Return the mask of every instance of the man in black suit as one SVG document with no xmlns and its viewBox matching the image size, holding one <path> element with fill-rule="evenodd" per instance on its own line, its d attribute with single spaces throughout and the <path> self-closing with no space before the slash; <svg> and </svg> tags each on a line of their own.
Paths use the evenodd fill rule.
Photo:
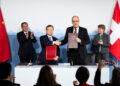
<svg viewBox="0 0 120 86">
<path fill-rule="evenodd" d="M 41 64 L 57 64 L 57 61 L 60 55 L 60 51 L 58 46 L 57 48 L 57 57 L 53 60 L 46 60 L 46 46 L 50 46 L 55 45 L 59 42 L 58 41 L 56 37 L 52 36 L 53 35 L 54 27 L 52 25 L 48 25 L 46 28 L 46 35 L 44 35 L 40 37 L 40 41 L 42 49 L 41 53 L 40 54 L 40 60 Z"/>
<path fill-rule="evenodd" d="M 11 73 L 11 65 L 8 63 L 0 63 L 0 86 L 21 86 L 19 84 L 15 84 L 14 81 L 14 79 Z"/>
<path fill-rule="evenodd" d="M 33 44 L 31 44 L 36 42 L 36 39 L 33 33 L 33 32 L 28 31 L 28 23 L 27 22 L 23 22 L 21 25 L 22 29 L 22 31 L 18 33 L 17 32 L 17 37 L 20 47 L 19 45 L 19 50 L 18 54 L 20 58 L 20 63 L 26 63 L 24 64 L 28 63 L 32 63 L 33 61 L 33 56 L 35 55 L 35 51 L 33 47 Z"/>
<path fill-rule="evenodd" d="M 86 48 L 86 44 L 90 43 L 89 37 L 88 34 L 87 29 L 84 28 L 79 26 L 79 17 L 77 16 L 73 16 L 72 18 L 72 22 L 73 26 L 72 27 L 68 27 L 66 31 L 66 33 L 64 39 L 59 43 L 57 44 L 60 45 L 60 44 L 63 45 L 67 43 L 68 43 L 68 34 L 71 33 L 77 33 L 78 34 L 78 38 L 77 36 L 76 40 L 78 43 L 78 48 L 77 49 L 73 49 L 73 48 L 68 49 L 68 60 L 71 64 L 72 65 L 83 65 L 87 64 L 85 63 L 87 52 Z"/>
</svg>

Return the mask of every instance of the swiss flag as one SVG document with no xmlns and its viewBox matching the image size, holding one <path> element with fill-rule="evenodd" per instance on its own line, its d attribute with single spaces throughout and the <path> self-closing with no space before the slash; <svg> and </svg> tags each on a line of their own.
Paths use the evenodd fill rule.
<svg viewBox="0 0 120 86">
<path fill-rule="evenodd" d="M 3 62 L 7 61 L 10 57 L 10 51 L 8 38 L 5 27 L 2 15 L 1 8 L 0 10 L 0 63 Z"/>
<path fill-rule="evenodd" d="M 109 49 L 112 55 L 115 57 L 120 61 L 120 13 L 119 4 L 117 0 L 115 7 L 113 16 L 112 21 L 110 32 L 110 48 Z"/>
</svg>

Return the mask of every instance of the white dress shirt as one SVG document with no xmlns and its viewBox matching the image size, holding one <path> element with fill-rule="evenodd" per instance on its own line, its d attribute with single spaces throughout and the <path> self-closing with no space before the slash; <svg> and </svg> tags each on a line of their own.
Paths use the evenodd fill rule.
<svg viewBox="0 0 120 86">
<path fill-rule="evenodd" d="M 52 41 L 52 45 L 54 45 L 53 37 L 48 35 L 47 35 L 49 39 L 50 37 Z"/>
<path fill-rule="evenodd" d="M 51 39 L 52 42 L 53 40 L 52 36 L 47 35 L 49 39 L 50 37 Z"/>
</svg>

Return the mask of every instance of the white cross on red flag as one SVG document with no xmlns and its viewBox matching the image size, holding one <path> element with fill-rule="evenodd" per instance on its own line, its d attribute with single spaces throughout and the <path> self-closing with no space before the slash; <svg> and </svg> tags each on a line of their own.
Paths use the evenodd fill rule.
<svg viewBox="0 0 120 86">
<path fill-rule="evenodd" d="M 109 49 L 111 53 L 115 58 L 116 56 L 116 60 L 117 58 L 120 62 L 120 12 L 118 0 L 117 0 L 114 11 L 112 21 L 110 32 L 110 48 Z"/>
</svg>

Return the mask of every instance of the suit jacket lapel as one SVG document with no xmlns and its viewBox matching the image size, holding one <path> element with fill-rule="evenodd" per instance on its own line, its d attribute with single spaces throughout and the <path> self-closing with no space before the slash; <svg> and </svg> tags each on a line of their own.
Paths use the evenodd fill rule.
<svg viewBox="0 0 120 86">
<path fill-rule="evenodd" d="M 80 26 L 78 32 L 78 36 L 80 39 L 80 28 L 81 30 Z"/>
<path fill-rule="evenodd" d="M 22 34 L 25 38 L 27 36 L 25 34 L 22 30 Z"/>
<path fill-rule="evenodd" d="M 81 30 L 80 26 L 78 32 L 78 38 L 80 35 L 79 36 L 80 33 L 80 28 Z"/>
<path fill-rule="evenodd" d="M 74 27 L 72 27 L 70 33 L 73 33 L 74 29 Z"/>
<path fill-rule="evenodd" d="M 56 41 L 54 37 L 52 36 L 53 41 Z"/>
<path fill-rule="evenodd" d="M 46 38 L 49 42 L 50 41 L 47 35 L 46 34 Z"/>
<path fill-rule="evenodd" d="M 54 41 L 54 37 L 52 35 L 52 41 Z M 50 41 L 47 35 L 46 34 L 46 38 Z"/>
</svg>

